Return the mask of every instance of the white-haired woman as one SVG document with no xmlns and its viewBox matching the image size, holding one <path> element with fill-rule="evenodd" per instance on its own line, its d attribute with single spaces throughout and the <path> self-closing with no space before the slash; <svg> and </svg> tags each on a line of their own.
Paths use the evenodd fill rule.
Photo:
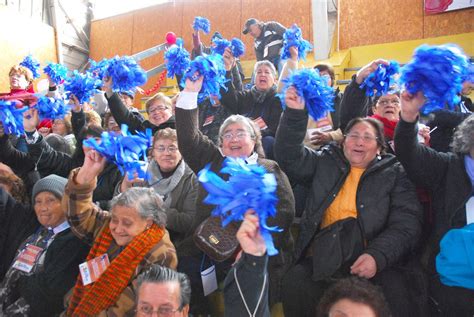
<svg viewBox="0 0 474 317">
<path fill-rule="evenodd" d="M 150 188 L 131 188 L 113 199 L 111 205 L 111 212 L 100 210 L 92 201 L 92 193 L 97 183 L 97 177 L 105 166 L 105 159 L 93 150 L 86 153 L 86 157 L 83 166 L 71 172 L 63 199 L 63 205 L 67 213 L 67 217 L 73 231 L 79 238 L 93 246 L 86 261 L 97 261 L 98 256 L 101 260 L 100 264 L 106 263 L 104 272 L 94 281 L 89 285 L 83 274 L 79 277 L 72 295 L 69 299 L 68 307 L 66 312 L 67 316 L 123 316 L 133 313 L 135 290 L 133 282 L 139 274 L 153 264 L 158 264 L 176 269 L 177 261 L 175 249 L 165 228 L 166 222 L 166 215 L 163 209 L 161 198 Z"/>
</svg>

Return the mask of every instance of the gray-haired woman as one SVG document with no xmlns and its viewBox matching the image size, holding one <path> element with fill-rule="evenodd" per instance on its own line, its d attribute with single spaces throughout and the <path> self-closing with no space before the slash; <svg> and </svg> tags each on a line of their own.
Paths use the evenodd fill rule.
<svg viewBox="0 0 474 317">
<path fill-rule="evenodd" d="M 218 147 L 198 130 L 197 94 L 202 87 L 202 78 L 195 82 L 187 81 L 184 90 L 180 93 L 176 107 L 176 120 L 179 149 L 184 159 L 192 170 L 197 173 L 209 163 L 211 170 L 219 174 L 226 157 L 238 158 L 243 157 L 250 164 L 258 164 L 264 167 L 269 173 L 273 173 L 277 180 L 277 195 L 278 199 L 277 212 L 275 218 L 268 219 L 271 226 L 280 226 L 284 231 L 273 236 L 276 248 L 281 252 L 277 255 L 270 258 L 269 263 L 270 291 L 270 303 L 274 303 L 279 299 L 280 279 L 287 267 L 291 262 L 291 256 L 293 248 L 293 239 L 289 229 L 294 217 L 294 198 L 288 179 L 276 162 L 263 158 L 263 152 L 261 146 L 261 136 L 258 127 L 248 118 L 238 115 L 231 116 L 225 120 L 220 129 Z M 193 275 L 197 274 L 197 283 L 200 283 L 199 267 L 202 255 L 196 247 L 190 235 L 177 249 L 180 259 L 180 269 L 188 274 L 192 282 L 195 282 Z M 206 190 L 200 185 L 198 193 L 196 213 L 191 232 L 210 215 L 214 206 L 202 203 L 207 194 Z M 193 284 L 193 299 L 203 289 Z M 192 258 L 188 261 L 181 260 L 183 255 Z M 195 309 L 192 302 L 191 309 Z M 190 264 L 193 259 L 195 264 Z"/>
<path fill-rule="evenodd" d="M 441 153 L 417 143 L 417 124 L 419 116 L 419 110 L 424 104 L 425 100 L 421 93 L 414 95 L 404 92 L 401 96 L 401 114 L 394 138 L 397 151 L 397 157 L 404 167 L 410 179 L 419 186 L 426 188 L 432 192 L 433 225 L 430 238 L 425 250 L 428 260 L 425 264 L 430 277 L 430 289 L 431 297 L 436 301 L 443 316 L 474 316 L 474 290 L 463 287 L 445 285 L 440 281 L 439 268 L 435 268 L 435 257 L 440 251 L 440 241 L 450 230 L 463 227 L 474 222 L 474 114 L 472 114 L 461 123 L 454 135 L 452 146 L 453 153 Z M 471 268 L 471 282 L 472 280 L 472 266 Z M 468 248 L 473 248 L 472 244 Z"/>
<path fill-rule="evenodd" d="M 134 308 L 134 295 L 136 291 L 133 282 L 139 274 L 153 264 L 160 264 L 174 269 L 177 265 L 177 258 L 175 249 L 165 228 L 166 218 L 161 199 L 152 189 L 144 188 L 132 188 L 119 195 L 112 200 L 111 212 L 103 211 L 92 202 L 92 192 L 96 186 L 98 176 L 105 166 L 105 159 L 96 152 L 92 150 L 87 153 L 83 166 L 71 172 L 63 199 L 63 205 L 67 211 L 67 217 L 73 232 L 81 239 L 92 245 L 86 264 L 90 271 L 95 267 L 103 267 L 99 272 L 99 277 L 95 280 L 92 273 L 90 279 L 86 269 L 81 269 L 81 275 L 76 284 L 66 312 L 66 316 L 110 316 L 123 316 L 131 313 Z"/>
</svg>

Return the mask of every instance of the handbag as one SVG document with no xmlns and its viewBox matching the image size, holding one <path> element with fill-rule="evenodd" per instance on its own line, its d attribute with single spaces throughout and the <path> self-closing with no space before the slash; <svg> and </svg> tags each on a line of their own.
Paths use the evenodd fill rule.
<svg viewBox="0 0 474 317">
<path fill-rule="evenodd" d="M 323 229 L 315 235 L 312 245 L 312 252 L 313 272 L 312 279 L 315 281 L 325 280 L 332 277 L 337 273 L 344 275 L 349 275 L 350 271 L 350 267 L 353 263 L 362 253 L 364 249 L 364 239 L 362 230 L 358 220 L 351 217 L 336 222 L 329 226 Z"/>
<path fill-rule="evenodd" d="M 213 260 L 219 262 L 225 261 L 235 253 L 239 245 L 236 235 L 239 228 L 239 224 L 234 222 L 229 223 L 226 227 L 222 227 L 221 217 L 213 217 L 211 216 L 201 223 L 194 232 L 193 239 L 198 248 Z"/>
</svg>

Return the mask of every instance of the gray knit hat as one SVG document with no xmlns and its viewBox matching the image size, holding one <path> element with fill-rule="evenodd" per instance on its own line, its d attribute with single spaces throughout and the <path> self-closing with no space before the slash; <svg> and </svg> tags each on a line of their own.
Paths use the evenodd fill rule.
<svg viewBox="0 0 474 317">
<path fill-rule="evenodd" d="M 32 192 L 32 198 L 34 202 L 36 196 L 40 193 L 45 191 L 50 192 L 60 199 L 61 199 L 64 193 L 66 184 L 67 184 L 67 179 L 53 174 L 39 180 L 34 184 Z"/>
</svg>

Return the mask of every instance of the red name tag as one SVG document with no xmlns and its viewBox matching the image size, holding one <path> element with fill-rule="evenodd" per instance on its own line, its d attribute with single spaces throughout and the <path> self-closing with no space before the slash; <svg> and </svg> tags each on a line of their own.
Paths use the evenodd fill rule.
<svg viewBox="0 0 474 317">
<path fill-rule="evenodd" d="M 212 123 L 214 119 L 214 116 L 212 115 L 210 116 L 209 116 L 206 118 L 204 123 L 203 126 L 206 126 Z"/>
<path fill-rule="evenodd" d="M 42 253 L 43 249 L 34 245 L 27 245 L 25 249 L 21 251 L 17 259 L 13 265 L 13 268 L 27 273 L 31 272 L 32 269 Z"/>
<path fill-rule="evenodd" d="M 107 268 L 110 264 L 107 253 L 102 255 L 91 260 L 83 263 L 79 265 L 80 272 L 84 286 L 92 283 L 96 281 L 100 276 Z"/>
<path fill-rule="evenodd" d="M 264 120 L 260 117 L 257 118 L 253 120 L 255 124 L 256 123 L 259 126 L 260 130 L 263 130 L 267 128 L 267 125 Z"/>
</svg>

